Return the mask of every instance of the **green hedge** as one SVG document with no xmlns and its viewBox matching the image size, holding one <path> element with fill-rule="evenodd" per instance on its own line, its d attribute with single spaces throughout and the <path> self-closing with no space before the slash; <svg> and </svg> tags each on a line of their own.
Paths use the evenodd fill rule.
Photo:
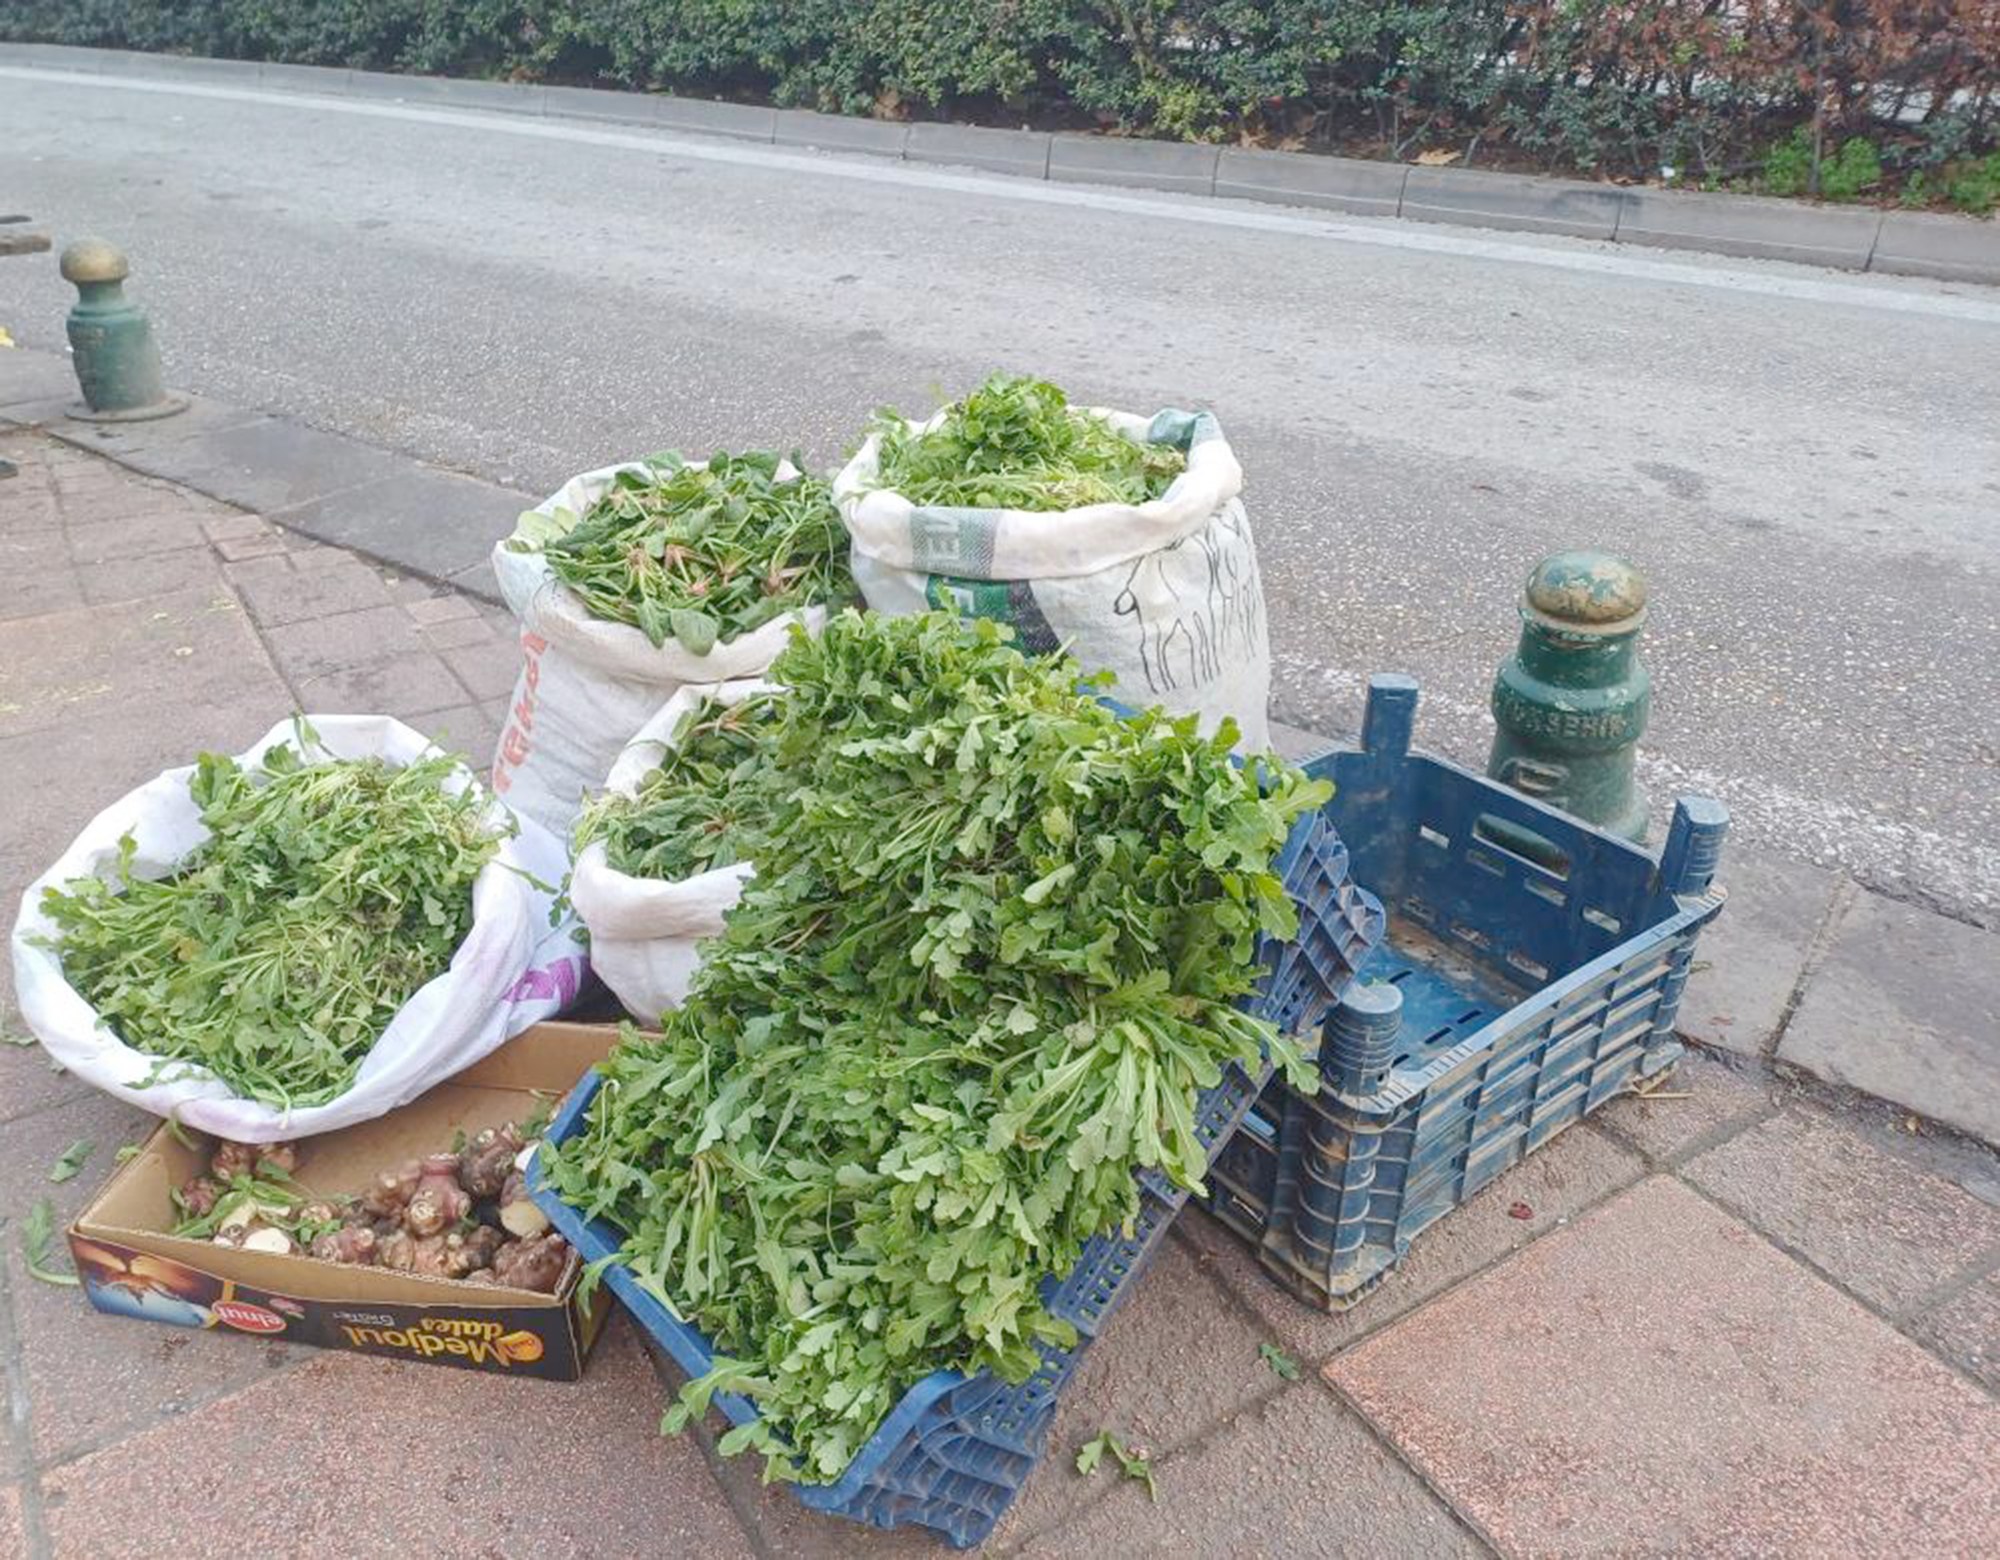
<svg viewBox="0 0 2000 1560">
<path fill-rule="evenodd" d="M 1284 145 L 1336 145 L 1400 158 L 1447 147 L 1469 162 L 1512 161 L 1647 177 L 1668 166 L 1707 183 L 1761 178 L 1767 156 L 1806 127 L 1806 193 L 1822 192 L 1821 167 L 1858 136 L 1879 152 L 1890 179 L 1926 170 L 1937 188 L 1994 146 L 2000 91 L 2000 8 L 1986 0 L 1528 0 L 818 0 L 0 0 L 0 37 L 448 74 L 549 79 L 760 98 L 836 112 L 1086 125 L 1178 138 Z"/>
</svg>

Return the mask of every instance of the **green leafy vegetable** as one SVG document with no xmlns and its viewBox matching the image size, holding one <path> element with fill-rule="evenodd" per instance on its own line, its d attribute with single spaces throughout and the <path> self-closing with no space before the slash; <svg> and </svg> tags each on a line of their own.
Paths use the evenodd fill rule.
<svg viewBox="0 0 2000 1560">
<path fill-rule="evenodd" d="M 39 1043 L 32 1033 L 18 1032 L 9 1027 L 0 1026 L 0 1043 L 17 1048 L 29 1048 Z"/>
<path fill-rule="evenodd" d="M 1086 1240 L 1136 1218 L 1140 1165 L 1195 1186 L 1206 1165 L 1193 1102 L 1232 1062 L 1254 1067 L 1267 1051 L 1307 1093 L 1315 1086 L 1295 1044 L 1235 1005 L 1253 985 L 1258 934 L 1294 935 L 1296 914 L 1271 866 L 1293 820 L 1328 791 L 1283 764 L 1235 768 L 1229 728 L 1211 738 L 1157 710 L 1123 721 L 1091 697 L 1072 661 L 1022 657 L 992 621 L 842 614 L 815 640 L 798 633 L 771 671 L 787 692 L 756 731 L 761 762 L 746 775 L 756 874 L 659 1037 L 628 1031 L 604 1067 L 606 1080 L 577 1135 L 542 1152 L 545 1175 L 569 1202 L 625 1231 L 620 1258 L 637 1281 L 708 1333 L 720 1358 L 668 1422 L 697 1415 L 720 1386 L 753 1397 L 763 1415 L 728 1444 L 765 1453 L 772 1476 L 833 1480 L 905 1389 L 933 1369 L 991 1370 L 1018 1382 L 1074 1333 L 1043 1306 L 1041 1280 L 1072 1268 Z"/>
<path fill-rule="evenodd" d="M 594 839 L 604 840 L 608 865 L 622 873 L 651 880 L 674 881 L 702 871 L 723 869 L 747 858 L 750 829 L 756 820 L 750 783 L 759 762 L 758 730 L 772 715 L 774 695 L 760 695 L 730 706 L 710 697 L 681 722 L 669 748 L 631 796 L 607 795 L 585 807 L 574 836 L 579 851 Z"/>
<path fill-rule="evenodd" d="M 71 1287 L 79 1286 L 79 1279 L 73 1274 L 62 1272 L 49 1267 L 55 1224 L 52 1204 L 48 1198 L 41 1198 L 34 1206 L 25 1220 L 20 1239 L 20 1246 L 25 1267 L 30 1276 L 46 1283 Z"/>
<path fill-rule="evenodd" d="M 1114 1433 L 1107 1430 L 1079 1447 L 1075 1461 L 1076 1470 L 1081 1475 L 1089 1475 L 1097 1468 L 1107 1450 L 1119 1465 L 1126 1478 L 1144 1483 L 1152 1500 L 1157 1503 L 1158 1491 L 1150 1459 L 1126 1447 Z"/>
<path fill-rule="evenodd" d="M 948 411 L 938 428 L 921 433 L 895 412 L 879 412 L 870 427 L 880 435 L 880 462 L 875 484 L 921 505 L 1050 511 L 1108 502 L 1134 504 L 1160 497 L 1186 465 L 1184 453 L 1172 446 L 1133 442 L 1093 413 L 1071 407 L 1063 390 L 1045 381 L 996 374 Z"/>
<path fill-rule="evenodd" d="M 306 760 L 316 740 L 301 721 L 298 746 L 274 746 L 254 772 L 218 754 L 201 755 L 189 787 L 209 835 L 168 877 L 152 881 L 135 872 L 136 842 L 126 836 L 113 881 L 85 877 L 47 892 L 43 907 L 60 932 L 52 941 L 70 986 L 134 1049 L 158 1059 L 155 1079 L 209 1072 L 243 1097 L 283 1108 L 320 1104 L 344 1092 L 398 1007 L 445 968 L 472 925 L 472 882 L 499 847 L 478 787 L 448 792 L 458 761 L 441 756 L 394 768 L 378 760 Z"/>
<path fill-rule="evenodd" d="M 83 1138 L 75 1141 L 65 1150 L 52 1167 L 47 1178 L 51 1183 L 60 1184 L 72 1180 L 80 1171 L 94 1151 L 95 1145 L 91 1139 Z"/>
<path fill-rule="evenodd" d="M 853 598 L 845 532 L 825 482 L 807 475 L 779 480 L 780 457 L 770 452 L 714 455 L 701 467 L 671 455 L 655 458 L 644 471 L 624 471 L 574 524 L 538 541 L 553 573 L 578 596 L 591 616 L 636 627 L 658 648 L 673 637 L 686 652 L 699 655 L 786 614 L 813 605 L 843 603 Z"/>
<path fill-rule="evenodd" d="M 1300 1368 L 1297 1362 L 1280 1348 L 1267 1342 L 1259 1345 L 1259 1358 L 1281 1379 L 1288 1382 L 1297 1380 L 1300 1375 Z"/>
</svg>

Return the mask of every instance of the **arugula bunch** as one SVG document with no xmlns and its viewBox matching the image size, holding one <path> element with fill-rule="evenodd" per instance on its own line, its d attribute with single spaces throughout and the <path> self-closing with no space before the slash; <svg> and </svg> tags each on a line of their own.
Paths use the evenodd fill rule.
<svg viewBox="0 0 2000 1560">
<path fill-rule="evenodd" d="M 1294 935 L 1295 911 L 1271 865 L 1295 819 L 1328 791 L 1287 766 L 1233 767 L 1230 730 L 1203 739 L 1194 720 L 1152 711 L 1124 721 L 1092 698 L 1073 661 L 1021 656 L 992 621 L 846 614 L 815 640 L 798 633 L 770 673 L 787 690 L 756 738 L 763 761 L 745 780 L 763 817 L 751 846 L 757 873 L 660 1037 L 626 1032 L 582 1130 L 543 1158 L 550 1181 L 572 1205 L 626 1232 L 617 1261 L 715 1342 L 716 1370 L 688 1386 L 665 1427 L 702 1412 L 716 1389 L 749 1394 L 763 1416 L 724 1438 L 725 1451 L 763 1450 L 771 1476 L 834 1480 L 904 1391 L 932 1369 L 993 1370 L 1017 1382 L 1037 1368 L 1041 1345 L 1075 1342 L 1040 1298 L 1041 1281 L 1071 1269 L 1088 1239 L 1137 1216 L 1136 1167 L 1152 1166 L 1190 1187 L 1206 1165 L 1192 1113 L 1197 1092 L 1267 1053 L 1308 1093 L 1314 1082 L 1293 1041 L 1234 1005 L 1253 985 L 1258 934 Z"/>
<path fill-rule="evenodd" d="M 807 475 L 779 481 L 780 456 L 762 451 L 714 455 L 700 467 L 671 454 L 655 458 L 645 471 L 621 471 L 572 528 L 539 542 L 553 574 L 579 596 L 591 616 L 637 627 L 658 648 L 670 637 L 696 656 L 799 608 L 852 600 L 846 535 L 825 482 Z"/>
<path fill-rule="evenodd" d="M 46 891 L 43 908 L 60 932 L 50 940 L 69 984 L 130 1047 L 158 1059 L 154 1081 L 189 1070 L 210 1072 L 242 1097 L 284 1109 L 323 1103 L 344 1092 L 398 1008 L 447 966 L 472 925 L 472 883 L 500 844 L 478 787 L 444 790 L 460 761 L 441 756 L 394 768 L 377 759 L 307 761 L 316 738 L 301 720 L 298 746 L 277 744 L 254 771 L 223 755 L 201 754 L 189 788 L 210 836 L 162 880 L 135 875 L 133 837 L 122 840 L 114 881 L 85 877 Z"/>
<path fill-rule="evenodd" d="M 574 831 L 577 851 L 598 838 L 605 842 L 607 863 L 615 870 L 639 878 L 668 881 L 728 867 L 748 858 L 749 833 L 757 821 L 750 787 L 760 763 L 760 729 L 774 713 L 774 695 L 757 695 L 731 706 L 709 697 L 683 719 L 658 766 L 647 774 L 632 796 L 607 794 L 586 806 Z"/>
<path fill-rule="evenodd" d="M 1088 411 L 1071 407 L 1064 392 L 1050 382 L 997 374 L 950 408 L 937 428 L 922 433 L 892 411 L 878 412 L 870 428 L 880 436 L 877 487 L 893 490 L 917 505 L 1051 511 L 1109 502 L 1135 504 L 1160 497 L 1186 464 L 1184 452 L 1168 445 L 1133 442 Z"/>
</svg>

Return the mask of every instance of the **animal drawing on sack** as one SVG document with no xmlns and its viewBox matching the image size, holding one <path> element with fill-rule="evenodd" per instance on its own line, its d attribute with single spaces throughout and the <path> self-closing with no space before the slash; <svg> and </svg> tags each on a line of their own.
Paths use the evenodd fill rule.
<svg viewBox="0 0 2000 1560">
<path fill-rule="evenodd" d="M 1201 685 L 1214 681 L 1234 656 L 1250 659 L 1262 652 L 1265 633 L 1257 561 L 1245 515 L 1233 504 L 1197 533 L 1137 559 L 1112 607 L 1117 616 L 1131 619 L 1137 636 L 1137 653 L 1150 693 L 1159 694 L 1190 684 Z"/>
</svg>

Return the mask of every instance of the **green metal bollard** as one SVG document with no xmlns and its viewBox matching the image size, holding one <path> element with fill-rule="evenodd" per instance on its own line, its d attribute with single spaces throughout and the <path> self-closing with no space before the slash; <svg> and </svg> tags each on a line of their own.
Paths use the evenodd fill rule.
<svg viewBox="0 0 2000 1560">
<path fill-rule="evenodd" d="M 122 285 L 130 270 L 124 253 L 103 240 L 85 239 L 67 246 L 60 259 L 61 275 L 78 289 L 79 299 L 67 317 L 67 330 L 84 404 L 70 411 L 72 417 L 96 421 L 144 421 L 184 411 L 187 401 L 165 391 L 158 351 L 144 312 L 123 296 Z"/>
<path fill-rule="evenodd" d="M 1644 841 L 1649 809 L 1635 781 L 1636 747 L 1647 723 L 1651 680 L 1637 656 L 1636 641 L 1646 615 L 1646 586 L 1638 571 L 1613 555 L 1573 550 L 1546 557 L 1529 576 L 1520 610 L 1523 627 L 1516 652 L 1499 667 L 1490 699 L 1497 732 L 1486 772 L 1514 789 L 1633 841 Z"/>
</svg>

